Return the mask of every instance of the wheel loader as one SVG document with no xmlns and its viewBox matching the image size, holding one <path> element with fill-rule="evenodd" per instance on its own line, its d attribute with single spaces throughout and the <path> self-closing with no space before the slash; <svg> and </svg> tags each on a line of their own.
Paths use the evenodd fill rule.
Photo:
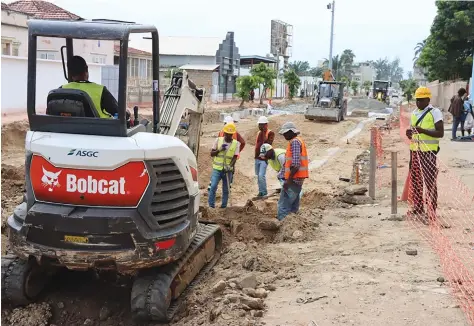
<svg viewBox="0 0 474 326">
<path fill-rule="evenodd" d="M 2 302 L 17 306 L 35 301 L 56 272 L 62 268 L 81 271 L 108 272 L 131 280 L 131 314 L 136 321 L 168 322 L 172 319 L 186 294 L 215 264 L 220 256 L 222 244 L 222 231 L 217 225 L 200 222 L 197 161 L 205 92 L 190 81 L 185 71 L 173 75 L 170 86 L 164 93 L 163 102 L 160 109 L 159 82 L 159 37 L 156 27 L 124 22 L 99 20 L 85 21 L 63 21 L 29 20 L 28 25 L 29 41 L 28 50 L 27 110 L 30 128 L 26 136 L 25 145 L 26 192 L 23 201 L 7 219 L 9 251 L 2 259 L 1 278 Z M 51 90 L 46 99 L 36 97 L 38 37 L 56 37 L 66 40 L 60 50 L 63 58 L 63 72 L 51 71 L 51 74 L 64 74 L 65 82 L 71 81 L 64 62 L 74 56 L 73 40 L 80 39 L 118 41 L 120 45 L 118 93 L 118 118 L 100 118 L 91 98 L 86 92 L 65 88 Z M 127 67 L 129 37 L 131 33 L 148 33 L 151 37 L 152 51 L 153 121 L 138 119 L 138 108 L 134 108 L 133 118 L 127 109 Z M 188 118 L 187 143 L 175 137 L 182 115 L 186 110 Z M 36 109 L 38 101 L 47 103 L 46 114 L 40 114 Z"/>
<path fill-rule="evenodd" d="M 318 85 L 318 91 L 314 98 L 314 101 L 312 105 L 308 106 L 305 112 L 305 118 L 310 120 L 325 121 L 334 121 L 338 122 L 344 120 L 347 115 L 347 100 L 343 98 L 345 83 L 334 81 L 320 81 Z"/>
</svg>

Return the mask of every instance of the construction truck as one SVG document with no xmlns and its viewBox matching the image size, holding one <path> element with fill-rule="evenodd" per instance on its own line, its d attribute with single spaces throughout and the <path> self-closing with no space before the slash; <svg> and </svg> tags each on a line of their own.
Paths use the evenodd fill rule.
<svg viewBox="0 0 474 326">
<path fill-rule="evenodd" d="M 307 107 L 305 113 L 305 118 L 310 120 L 325 121 L 334 121 L 338 122 L 344 120 L 347 115 L 347 100 L 343 97 L 345 84 L 341 82 L 331 81 L 320 81 L 318 85 L 318 91 L 314 98 L 313 104 Z"/>
<path fill-rule="evenodd" d="M 389 81 L 375 80 L 373 83 L 373 90 L 372 95 L 373 93 L 373 98 L 388 105 L 390 104 L 389 87 L 391 87 L 391 82 Z"/>
<path fill-rule="evenodd" d="M 84 271 L 93 270 L 100 275 L 105 271 L 133 281 L 131 292 L 131 313 L 137 321 L 167 322 L 172 319 L 186 294 L 214 265 L 220 257 L 222 245 L 222 232 L 218 225 L 200 222 L 197 159 L 203 110 L 202 103 L 205 93 L 190 81 L 185 71 L 173 75 L 169 88 L 165 91 L 161 109 L 158 83 L 159 79 L 159 42 L 156 27 L 132 23 L 100 20 L 84 21 L 63 21 L 29 20 L 28 25 L 28 62 L 27 109 L 30 128 L 26 136 L 26 191 L 23 201 L 14 211 L 7 221 L 9 252 L 2 257 L 1 279 L 2 302 L 18 306 L 35 301 L 59 268 Z M 71 81 L 65 65 L 74 55 L 73 40 L 81 39 L 119 41 L 120 45 L 117 118 L 99 118 L 98 109 L 89 95 L 82 90 L 63 88 L 52 90 L 45 100 L 47 104 L 46 114 L 37 113 L 37 50 L 40 37 L 55 37 L 64 39 L 66 45 L 61 47 L 64 78 Z M 138 108 L 134 108 L 133 116 L 127 109 L 127 64 L 129 37 L 131 33 L 147 33 L 151 34 L 153 87 L 152 91 L 153 120 L 139 119 Z M 175 136 L 185 110 L 188 114 L 187 144 Z"/>
</svg>

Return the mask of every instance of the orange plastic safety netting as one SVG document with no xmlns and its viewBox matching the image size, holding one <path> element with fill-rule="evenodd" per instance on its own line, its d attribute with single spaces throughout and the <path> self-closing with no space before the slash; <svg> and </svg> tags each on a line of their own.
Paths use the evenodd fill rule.
<svg viewBox="0 0 474 326">
<path fill-rule="evenodd" d="M 407 222 L 421 234 L 438 254 L 444 274 L 445 281 L 450 287 L 459 304 L 463 309 L 469 322 L 474 326 L 474 200 L 473 189 L 469 189 L 459 176 L 454 172 L 434 153 L 418 151 L 410 152 L 409 148 L 410 141 L 406 135 L 406 130 L 410 128 L 410 117 L 413 107 L 403 106 L 400 109 L 399 125 L 400 143 L 404 143 L 404 151 L 400 153 L 398 163 L 403 167 L 398 169 L 398 182 L 405 186 L 401 197 L 408 200 Z M 392 144 L 382 144 L 384 134 L 382 130 L 374 129 L 372 137 L 373 141 L 372 145 L 376 153 L 377 162 L 376 179 L 376 189 L 383 189 L 391 184 L 390 173 L 384 173 L 383 169 L 390 166 L 390 152 Z"/>
</svg>

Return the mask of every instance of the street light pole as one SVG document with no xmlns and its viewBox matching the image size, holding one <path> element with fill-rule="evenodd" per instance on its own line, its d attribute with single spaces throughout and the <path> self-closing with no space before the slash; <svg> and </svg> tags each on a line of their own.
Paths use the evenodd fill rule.
<svg viewBox="0 0 474 326">
<path fill-rule="evenodd" d="M 329 65 L 328 67 L 332 72 L 333 64 L 333 46 L 334 26 L 334 20 L 335 4 L 335 0 L 333 0 L 332 3 L 328 4 L 326 8 L 331 9 L 332 14 L 331 21 L 331 25 L 330 44 L 329 61 Z"/>
</svg>

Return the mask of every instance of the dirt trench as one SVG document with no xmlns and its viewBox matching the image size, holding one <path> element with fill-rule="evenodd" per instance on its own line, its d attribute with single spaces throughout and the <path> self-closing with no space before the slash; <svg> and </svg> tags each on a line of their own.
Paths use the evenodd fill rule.
<svg viewBox="0 0 474 326">
<path fill-rule="evenodd" d="M 238 126 L 247 142 L 247 147 L 238 166 L 232 191 L 237 203 L 232 208 L 210 210 L 206 207 L 207 196 L 203 195 L 203 219 L 217 223 L 223 228 L 225 245 L 223 256 L 211 275 L 193 292 L 173 325 L 206 325 L 210 322 L 222 325 L 258 324 L 265 308 L 264 299 L 274 289 L 276 280 L 296 276 L 288 266 L 288 257 L 271 258 L 263 257 L 258 253 L 268 244 L 310 241 L 317 236 L 324 209 L 338 206 L 337 202 L 325 194 L 309 191 L 303 202 L 305 208 L 299 215 L 291 215 L 281 224 L 276 219 L 276 198 L 254 202 L 245 199 L 251 197 L 255 185 L 246 165 L 253 165 L 253 149 L 257 132 L 256 121 L 242 122 Z M 39 302 L 23 308 L 12 309 L 8 307 L 2 307 L 2 321 L 7 325 L 24 326 L 47 325 L 133 325 L 129 308 L 130 283 L 120 286 L 109 279 L 97 281 L 95 273 L 60 271 Z M 4 232 L 6 219 L 23 199 L 25 177 L 24 164 L 24 143 L 28 125 L 26 121 L 2 125 L 2 255 L 6 251 L 8 243 Z M 204 194 L 210 177 L 211 158 L 209 154 L 210 146 L 204 142 L 199 154 L 199 181 Z M 212 140 L 221 125 L 218 112 L 210 112 L 205 115 L 203 128 L 204 136 Z M 275 146 L 286 148 L 286 142 L 277 132 L 288 117 L 279 117 L 270 121 L 270 129 L 276 130 Z M 218 292 L 214 286 L 221 281 L 225 282 L 225 288 Z M 300 124 L 304 121 L 296 119 Z"/>
</svg>

